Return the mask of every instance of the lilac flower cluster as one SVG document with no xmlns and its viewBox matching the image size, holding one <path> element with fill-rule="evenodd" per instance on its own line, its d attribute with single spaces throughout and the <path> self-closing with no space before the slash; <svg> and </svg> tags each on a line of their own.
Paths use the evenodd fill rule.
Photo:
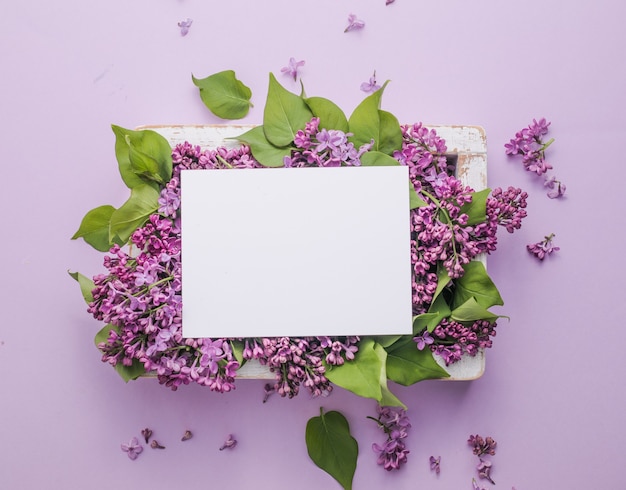
<svg viewBox="0 0 626 490">
<path fill-rule="evenodd" d="M 537 121 L 536 119 L 527 127 L 517 132 L 514 137 L 509 143 L 505 144 L 505 153 L 512 156 L 521 155 L 523 164 L 526 170 L 533 172 L 540 176 L 546 173 L 554 167 L 546 161 L 545 154 L 546 149 L 554 142 L 553 138 L 546 142 L 543 141 L 543 137 L 548 133 L 548 129 L 551 123 L 542 118 Z M 554 199 L 563 196 L 566 190 L 565 184 L 558 180 L 553 176 L 546 175 L 544 184 L 549 190 L 547 194 L 549 198 Z"/>
<path fill-rule="evenodd" d="M 297 148 L 291 155 L 284 158 L 284 166 L 288 168 L 293 167 L 329 167 L 350 166 L 360 166 L 360 158 L 365 152 L 369 151 L 373 143 L 363 145 L 357 150 L 352 143 L 347 140 L 350 134 L 339 130 L 329 130 L 325 128 L 319 129 L 319 118 L 313 117 L 305 126 L 304 130 L 298 130 L 295 135 L 294 143 Z"/>
<path fill-rule="evenodd" d="M 480 435 L 469 435 L 468 443 L 472 448 L 472 452 L 478 457 L 479 461 L 477 468 L 479 478 L 488 480 L 490 483 L 495 484 L 491 476 L 492 462 L 484 458 L 485 455 L 493 456 L 496 452 L 497 442 L 492 438 L 487 436 L 484 440 Z M 473 484 L 475 488 L 479 488 L 475 481 Z"/>
<path fill-rule="evenodd" d="M 377 406 L 378 418 L 367 417 L 377 422 L 379 427 L 384 431 L 387 436 L 387 440 L 382 446 L 376 443 L 372 443 L 372 449 L 378 456 L 377 463 L 388 471 L 400 469 L 403 464 L 407 462 L 407 456 L 410 451 L 406 449 L 404 441 L 408 435 L 408 431 L 411 427 L 410 421 L 405 410 L 399 407 L 382 406 Z"/>
<path fill-rule="evenodd" d="M 434 337 L 434 342 L 430 342 L 430 350 L 442 357 L 447 366 L 460 360 L 463 354 L 474 356 L 480 351 L 478 350 L 492 347 L 492 339 L 496 334 L 496 322 L 491 323 L 485 320 L 477 320 L 468 326 L 462 323 L 447 319 L 443 319 L 435 328 L 432 333 Z"/>
<path fill-rule="evenodd" d="M 545 236 L 543 240 L 539 242 L 527 245 L 527 250 L 534 256 L 541 261 L 543 261 L 545 257 L 561 249 L 559 246 L 554 246 L 552 242 L 556 234 L 552 233 L 551 235 Z"/>
</svg>

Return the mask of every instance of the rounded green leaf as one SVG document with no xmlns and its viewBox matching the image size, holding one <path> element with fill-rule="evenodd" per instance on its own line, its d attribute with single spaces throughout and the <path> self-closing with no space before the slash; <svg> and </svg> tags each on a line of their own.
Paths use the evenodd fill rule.
<svg viewBox="0 0 626 490">
<path fill-rule="evenodd" d="M 202 79 L 197 79 L 192 75 L 193 82 L 199 89 L 201 99 L 209 110 L 218 117 L 231 120 L 236 119 L 240 119 L 247 115 L 251 106 L 250 98 L 252 94 L 249 88 L 236 78 L 235 72 L 231 70 L 227 70 L 209 76 Z"/>
<path fill-rule="evenodd" d="M 266 138 L 262 126 L 258 126 L 236 138 L 247 144 L 250 148 L 252 155 L 258 162 L 267 167 L 284 167 L 284 156 L 291 156 L 291 147 L 286 147 L 280 148 L 273 145 Z"/>
<path fill-rule="evenodd" d="M 386 366 L 388 378 L 404 386 L 408 386 L 423 380 L 432 379 L 437 379 L 449 377 L 449 374 L 440 366 L 436 362 L 430 349 L 426 348 L 422 350 L 418 350 L 415 342 L 410 338 L 404 342 L 399 342 L 387 349 L 387 362 Z"/>
<path fill-rule="evenodd" d="M 320 468 L 330 475 L 346 490 L 351 490 L 353 479 L 356 469 L 358 454 L 358 443 L 351 435 L 348 422 L 342 414 L 336 411 L 325 412 L 320 407 L 320 416 L 311 418 L 307 423 L 305 437 L 308 453 L 312 461 Z"/>
<path fill-rule="evenodd" d="M 270 73 L 270 79 L 267 99 L 264 111 L 263 127 L 267 140 L 276 147 L 285 147 L 291 144 L 297 131 L 304 128 L 306 124 L 313 117 L 312 113 L 306 104 L 303 98 L 290 92 L 285 89 L 278 83 L 273 74 Z"/>
<path fill-rule="evenodd" d="M 73 240 L 82 237 L 84 241 L 99 251 L 103 252 L 107 252 L 113 244 L 110 239 L 109 232 L 109 225 L 112 215 L 115 210 L 114 206 L 104 205 L 91 210 L 84 216 L 78 229 L 71 239 Z"/>
<path fill-rule="evenodd" d="M 349 128 L 347 119 L 341 108 L 331 101 L 325 98 L 319 97 L 305 98 L 305 102 L 312 112 L 314 116 L 320 118 L 319 128 L 339 130 L 347 133 Z"/>
</svg>

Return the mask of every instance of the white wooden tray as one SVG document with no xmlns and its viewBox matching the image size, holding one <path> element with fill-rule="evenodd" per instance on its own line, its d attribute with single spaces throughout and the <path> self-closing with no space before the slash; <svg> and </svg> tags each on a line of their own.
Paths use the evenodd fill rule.
<svg viewBox="0 0 626 490">
<path fill-rule="evenodd" d="M 446 140 L 447 155 L 456 159 L 456 176 L 465 184 L 477 191 L 486 188 L 487 178 L 487 159 L 486 136 L 483 128 L 476 126 L 426 126 L 435 129 L 438 135 Z M 172 147 L 186 141 L 203 149 L 222 147 L 236 147 L 241 144 L 235 140 L 225 139 L 236 137 L 253 128 L 253 125 L 152 125 L 135 128 L 138 130 L 149 129 L 157 132 L 166 138 Z M 435 359 L 451 376 L 444 380 L 463 381 L 478 379 L 485 371 L 485 357 L 484 350 L 480 350 L 475 357 L 465 356 L 459 361 L 447 367 L 442 359 L 435 355 Z M 238 372 L 237 379 L 274 379 L 274 374 L 256 361 L 248 361 Z M 486 258 L 481 256 L 480 260 L 485 264 Z"/>
</svg>

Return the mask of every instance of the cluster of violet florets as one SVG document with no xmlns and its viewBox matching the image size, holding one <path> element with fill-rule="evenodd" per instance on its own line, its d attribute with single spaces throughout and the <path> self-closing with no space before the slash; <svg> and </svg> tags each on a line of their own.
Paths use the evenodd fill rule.
<svg viewBox="0 0 626 490">
<path fill-rule="evenodd" d="M 405 410 L 399 407 L 383 406 L 377 406 L 378 418 L 367 417 L 377 422 L 380 429 L 384 431 L 387 436 L 385 443 L 382 446 L 376 443 L 372 443 L 372 449 L 378 456 L 377 463 L 388 471 L 400 469 L 403 464 L 407 462 L 407 456 L 410 451 L 406 449 L 404 441 L 408 435 L 408 431 L 411 427 L 410 421 Z"/>
<path fill-rule="evenodd" d="M 161 383 L 175 390 L 182 384 L 197 383 L 219 392 L 232 391 L 239 364 L 232 346 L 243 345 L 243 360 L 256 359 L 276 374 L 273 389 L 282 396 L 294 397 L 302 385 L 315 396 L 331 392 L 331 386 L 325 375 L 326 366 L 340 365 L 354 359 L 358 349 L 359 337 L 308 337 L 304 338 L 206 339 L 182 338 L 181 238 L 180 229 L 180 172 L 184 170 L 263 168 L 254 158 L 247 146 L 205 150 L 186 142 L 176 146 L 172 153 L 173 170 L 171 179 L 160 192 L 158 212 L 132 234 L 128 251 L 114 245 L 103 261 L 108 273 L 94 277 L 95 287 L 89 309 L 95 318 L 109 324 L 108 338 L 99 344 L 103 361 L 126 366 L 141 363 L 147 372 L 155 373 Z M 394 155 L 400 164 L 409 167 L 410 181 L 425 205 L 412 210 L 410 219 L 411 241 L 413 312 L 419 314 L 427 311 L 437 288 L 439 263 L 443 265 L 451 279 L 464 275 L 463 266 L 479 254 L 495 251 L 497 226 L 502 225 L 510 231 L 519 227 L 524 214 L 526 194 L 519 189 L 495 190 L 487 200 L 485 221 L 475 225 L 468 224 L 468 216 L 462 210 L 464 205 L 471 202 L 473 190 L 451 175 L 453 169 L 447 159 L 445 141 L 419 123 L 411 126 L 402 126 L 403 145 Z M 294 148 L 284 162 L 286 167 L 325 166 L 358 166 L 362 155 L 371 149 L 371 143 L 357 149 L 349 140 L 349 134 L 338 130 L 319 129 L 319 118 L 313 118 L 294 137 Z M 495 335 L 495 323 L 477 322 L 470 326 L 444 320 L 434 331 L 428 348 L 443 356 L 447 364 L 456 362 L 463 353 L 475 355 L 478 349 L 491 346 L 490 336 Z"/>
</svg>

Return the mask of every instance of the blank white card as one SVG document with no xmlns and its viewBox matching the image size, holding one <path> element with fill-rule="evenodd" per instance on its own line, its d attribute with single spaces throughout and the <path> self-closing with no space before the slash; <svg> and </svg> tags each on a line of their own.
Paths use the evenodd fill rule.
<svg viewBox="0 0 626 490">
<path fill-rule="evenodd" d="M 249 337 L 411 334 L 412 324 L 408 168 L 403 166 L 384 167 L 294 168 L 217 170 L 183 170 L 181 174 L 183 332 L 184 337 Z"/>
</svg>

